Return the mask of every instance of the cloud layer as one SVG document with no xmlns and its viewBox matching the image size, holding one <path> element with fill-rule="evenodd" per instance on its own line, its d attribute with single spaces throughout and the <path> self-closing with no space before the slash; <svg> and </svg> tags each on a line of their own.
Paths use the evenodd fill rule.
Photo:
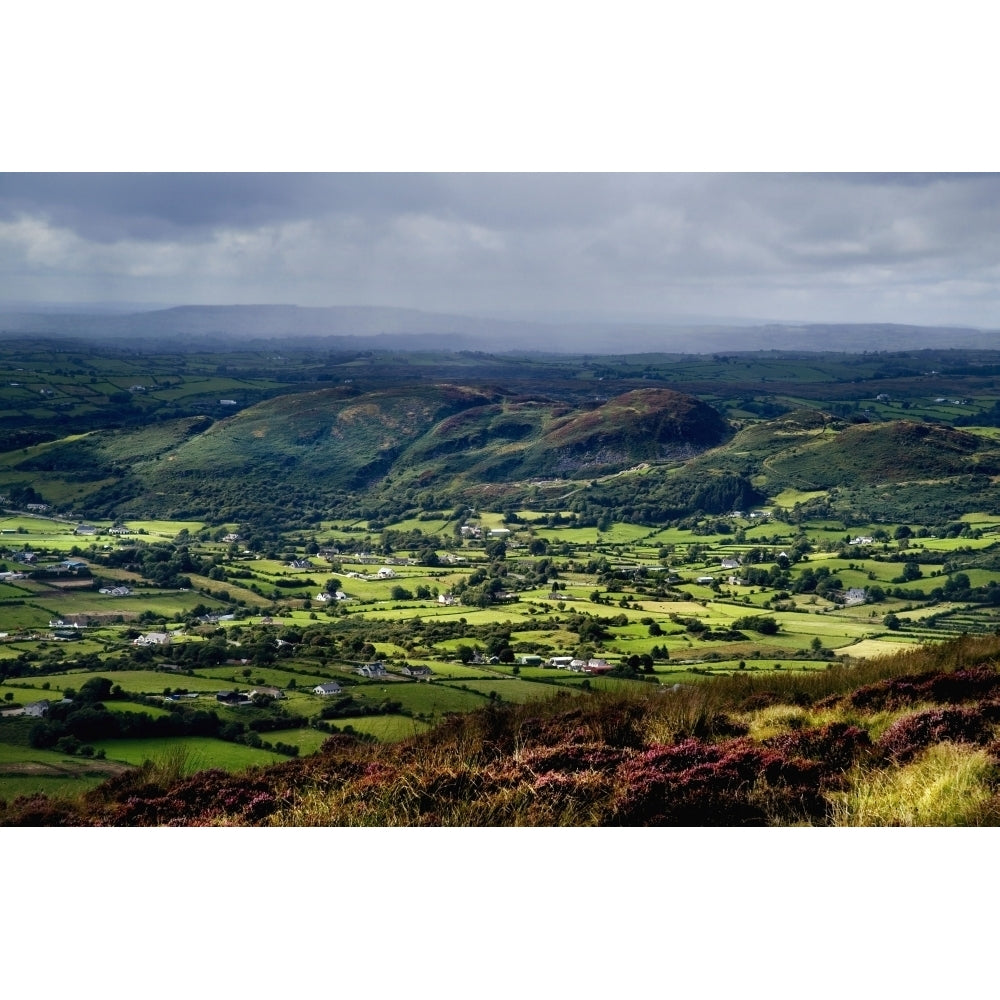
<svg viewBox="0 0 1000 1000">
<path fill-rule="evenodd" d="M 0 302 L 76 302 L 116 300 L 167 304 L 280 302 L 304 305 L 385 305 L 504 316 L 654 320 L 683 316 L 1000 326 L 1000 175 L 720 174 L 511 174 L 0 174 Z"/>
</svg>

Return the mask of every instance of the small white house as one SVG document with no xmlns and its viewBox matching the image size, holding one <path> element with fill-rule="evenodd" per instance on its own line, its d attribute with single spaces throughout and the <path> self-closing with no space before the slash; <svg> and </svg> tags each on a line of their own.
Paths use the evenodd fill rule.
<svg viewBox="0 0 1000 1000">
<path fill-rule="evenodd" d="M 141 646 L 162 645 L 170 644 L 170 637 L 169 633 L 161 632 L 151 632 L 138 637 L 132 641 L 133 645 Z"/>
<path fill-rule="evenodd" d="M 341 686 L 335 682 L 327 682 L 329 683 L 319 684 L 312 689 L 313 693 L 320 696 L 328 696 L 341 693 Z"/>
<path fill-rule="evenodd" d="M 406 665 L 401 668 L 401 673 L 407 676 L 419 678 L 427 678 L 433 675 L 433 671 L 429 667 L 423 666 L 416 666 Z"/>
</svg>

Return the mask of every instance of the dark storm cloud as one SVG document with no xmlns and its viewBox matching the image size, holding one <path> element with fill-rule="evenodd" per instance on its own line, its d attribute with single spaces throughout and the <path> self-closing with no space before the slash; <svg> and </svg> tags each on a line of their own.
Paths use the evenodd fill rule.
<svg viewBox="0 0 1000 1000">
<path fill-rule="evenodd" d="M 0 174 L 0 219 L 34 212 L 87 238 L 105 242 L 123 238 L 182 238 L 188 230 L 195 239 L 203 229 L 219 226 L 257 226 L 339 212 L 363 211 L 381 215 L 426 202 L 436 183 L 433 175 L 410 175 L 399 181 L 394 175 L 305 174 L 178 174 L 52 174 Z"/>
<path fill-rule="evenodd" d="M 28 174 L 0 176 L 0 298 L 80 299 L 112 296 L 140 301 L 395 305 L 447 311 L 598 314 L 647 319 L 681 313 L 796 319 L 996 324 L 1000 308 L 1000 177 L 988 174 L 416 174 L 246 174 Z"/>
<path fill-rule="evenodd" d="M 643 185 L 639 175 L 546 174 L 245 174 L 0 174 L 0 217 L 36 212 L 89 238 L 108 240 L 124 237 L 151 239 L 219 225 L 246 226 L 346 214 L 382 219 L 400 213 L 428 212 L 501 227 L 533 227 L 601 218 L 623 207 Z"/>
</svg>

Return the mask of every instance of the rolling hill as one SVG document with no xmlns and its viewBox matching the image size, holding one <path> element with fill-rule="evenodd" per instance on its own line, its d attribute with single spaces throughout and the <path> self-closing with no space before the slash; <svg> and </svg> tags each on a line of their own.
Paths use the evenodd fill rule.
<svg viewBox="0 0 1000 1000">
<path fill-rule="evenodd" d="M 821 435 L 787 448 L 764 463 L 770 479 L 801 489 L 824 489 L 846 484 L 874 484 L 925 479 L 936 480 L 976 472 L 992 475 L 998 470 L 997 456 L 981 439 L 970 433 L 945 427 L 902 420 L 883 424 L 862 424 L 850 426 L 838 433 Z"/>
<path fill-rule="evenodd" d="M 163 421 L 145 428 L 108 430 L 37 445 L 11 462 L 9 473 L 60 484 L 89 516 L 113 516 L 125 509 L 160 514 L 246 518 L 255 510 L 286 521 L 290 510 L 326 508 L 360 494 L 395 498 L 431 488 L 447 495 L 481 484 L 592 477 L 617 472 L 641 462 L 688 458 L 727 439 L 730 429 L 716 410 L 692 397 L 667 389 L 640 389 L 578 407 L 549 398 L 510 397 L 496 388 L 434 384 L 395 386 L 364 393 L 349 385 L 282 395 L 254 405 L 222 420 L 191 418 Z"/>
</svg>

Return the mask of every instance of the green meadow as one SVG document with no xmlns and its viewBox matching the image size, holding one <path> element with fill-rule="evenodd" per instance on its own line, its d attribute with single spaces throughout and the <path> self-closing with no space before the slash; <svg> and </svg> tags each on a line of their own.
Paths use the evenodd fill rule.
<svg viewBox="0 0 1000 1000">
<path fill-rule="evenodd" d="M 275 763 L 287 758 L 272 751 L 254 748 L 205 737 L 183 737 L 168 738 L 96 740 L 93 744 L 96 750 L 104 750 L 107 760 L 137 766 L 148 760 L 175 759 L 179 754 L 183 760 L 183 771 L 187 774 L 214 767 L 237 771 L 250 767 Z"/>
</svg>

